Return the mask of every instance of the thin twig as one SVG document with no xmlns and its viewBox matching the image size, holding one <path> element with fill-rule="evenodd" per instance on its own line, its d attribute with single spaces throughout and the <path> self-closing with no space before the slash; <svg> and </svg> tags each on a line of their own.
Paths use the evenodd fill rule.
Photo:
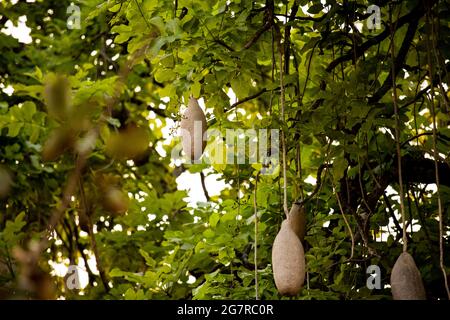
<svg viewBox="0 0 450 320">
<path fill-rule="evenodd" d="M 406 222 L 404 203 L 404 194 L 403 185 L 402 168 L 401 157 L 400 134 L 400 124 L 398 108 L 397 101 L 398 101 L 397 96 L 395 65 L 395 50 L 394 31 L 392 21 L 392 10 L 389 10 L 389 15 L 391 30 L 391 73 L 393 76 L 392 80 L 393 98 L 394 109 L 395 119 L 395 140 L 397 156 L 398 174 L 399 184 L 400 206 L 402 219 L 403 233 L 403 252 L 407 252 Z"/>
<path fill-rule="evenodd" d="M 296 200 L 295 204 L 300 205 L 302 205 L 311 200 L 319 191 L 321 187 L 322 183 L 322 177 L 321 179 L 322 172 L 325 168 L 329 168 L 332 167 L 332 164 L 321 164 L 318 168 L 316 176 L 316 183 L 315 188 L 311 194 L 307 197 L 300 201 Z"/>
<path fill-rule="evenodd" d="M 281 130 L 282 155 L 283 177 L 283 208 L 287 218 L 289 214 L 287 195 L 287 164 L 286 157 L 287 157 L 286 153 L 285 131 L 283 126 L 285 122 L 285 98 L 284 83 L 283 72 L 284 74 L 283 61 L 284 49 L 281 40 L 281 34 L 279 29 L 277 29 L 278 44 L 279 48 L 280 64 L 279 74 L 280 82 L 280 105 L 281 109 L 280 114 L 280 121 L 282 125 Z"/>
<path fill-rule="evenodd" d="M 351 239 L 351 254 L 349 258 L 345 261 L 350 261 L 353 257 L 354 254 L 355 242 L 353 233 L 349 223 L 345 215 L 339 196 L 334 187 L 333 188 L 335 193 L 339 208 L 345 223 L 348 229 Z"/>
<path fill-rule="evenodd" d="M 257 187 L 258 179 L 260 172 L 258 172 L 255 179 L 254 198 L 253 200 L 255 225 L 254 228 L 254 238 L 255 236 L 254 245 L 254 266 L 255 288 L 255 299 L 259 301 L 259 292 L 258 273 L 257 275 L 258 269 L 257 259 L 258 255 L 258 247 L 257 249 L 258 243 L 257 241 L 258 237 L 258 225 L 257 204 Z"/>
<path fill-rule="evenodd" d="M 252 45 L 256 43 L 256 42 L 260 37 L 263 33 L 270 29 L 273 23 L 271 20 L 267 20 L 269 21 L 266 21 L 262 28 L 256 32 L 256 34 L 244 45 L 244 49 L 249 49 Z"/>
<path fill-rule="evenodd" d="M 263 88 L 263 89 L 256 93 L 240 100 L 232 104 L 226 111 L 227 112 L 233 109 L 239 105 L 248 101 L 254 99 L 258 97 L 264 93 L 270 91 L 265 88 Z M 273 90 L 277 90 L 280 88 L 275 88 L 277 89 L 273 89 Z"/>
<path fill-rule="evenodd" d="M 424 132 L 419 134 L 418 134 L 408 139 L 402 143 L 401 142 L 401 147 L 405 146 L 405 145 L 414 140 L 418 139 L 420 137 L 428 135 L 433 135 L 433 133 L 431 132 Z"/>
<path fill-rule="evenodd" d="M 210 197 L 206 187 L 205 180 L 205 176 L 203 172 L 204 171 L 200 171 L 200 178 L 202 187 L 205 197 L 208 203 L 210 201 Z"/>
<path fill-rule="evenodd" d="M 393 222 L 397 229 L 400 234 L 400 238 L 403 238 L 403 229 L 401 225 L 399 223 L 395 215 L 395 213 L 393 209 L 392 208 L 390 201 L 385 192 L 383 192 L 383 197 L 386 204 L 386 207 L 390 215 L 393 220 Z"/>
<path fill-rule="evenodd" d="M 140 14 L 144 20 L 148 28 L 151 29 L 150 23 L 147 20 L 144 14 L 140 5 L 137 1 L 138 0 L 135 0 L 135 2 L 137 6 L 140 13 Z"/>
<path fill-rule="evenodd" d="M 219 39 L 214 39 L 214 42 L 224 47 L 230 51 L 233 52 L 235 51 L 234 48 L 233 48 L 224 42 L 223 40 Z"/>
</svg>

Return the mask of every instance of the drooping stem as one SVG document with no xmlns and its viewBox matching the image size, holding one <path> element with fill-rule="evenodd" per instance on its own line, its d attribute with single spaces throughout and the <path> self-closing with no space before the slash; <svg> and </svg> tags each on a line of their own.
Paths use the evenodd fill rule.
<svg viewBox="0 0 450 320">
<path fill-rule="evenodd" d="M 254 239 L 255 237 L 254 244 L 254 267 L 255 289 L 255 299 L 259 301 L 259 293 L 258 272 L 258 266 L 257 262 L 258 254 L 258 225 L 257 204 L 257 186 L 259 174 L 259 172 L 258 172 L 255 179 L 255 184 L 253 201 L 254 211 Z"/>
<path fill-rule="evenodd" d="M 351 252 L 350 257 L 346 260 L 348 261 L 352 260 L 352 259 L 354 255 L 355 241 L 353 232 L 346 216 L 345 215 L 341 200 L 340 199 L 339 194 L 336 190 L 334 183 L 333 184 L 333 192 L 335 193 L 340 212 L 343 218 L 349 233 L 351 240 Z"/>
<path fill-rule="evenodd" d="M 397 100 L 398 102 L 395 74 L 395 46 L 394 35 L 395 31 L 392 22 L 392 10 L 389 10 L 389 14 L 391 37 L 391 72 L 393 76 L 392 82 L 393 96 L 394 113 L 395 119 L 395 139 L 397 158 L 398 174 L 399 184 L 400 206 L 402 219 L 403 239 L 402 237 L 403 245 L 403 252 L 407 251 L 406 223 L 404 203 L 404 194 L 402 174 L 401 152 L 400 141 L 400 124 L 398 107 Z"/>
<path fill-rule="evenodd" d="M 439 154 L 437 148 L 437 135 L 436 112 L 434 104 L 434 92 L 432 87 L 430 93 L 430 98 L 432 121 L 432 135 L 433 155 L 435 167 L 436 192 L 438 205 L 439 231 L 439 236 L 440 268 L 443 274 L 444 279 L 444 283 L 446 290 L 449 301 L 450 299 L 450 292 L 444 262 L 444 235 L 443 214 L 442 201 L 440 192 L 440 188 L 439 169 L 438 160 Z M 434 23 L 429 21 L 430 12 L 430 8 L 428 5 L 427 9 L 426 18 L 427 25 L 431 26 L 431 35 L 432 39 L 430 40 L 430 36 L 427 32 L 427 51 L 428 69 L 430 81 L 433 84 L 432 62 L 431 55 L 431 47 L 435 45 L 434 42 Z M 433 42 L 431 45 L 429 41 Z"/>
<path fill-rule="evenodd" d="M 285 101 L 284 78 L 283 72 L 284 70 L 283 65 L 284 47 L 281 41 L 281 33 L 277 29 L 278 33 L 279 57 L 280 69 L 279 68 L 280 87 L 280 116 L 281 132 L 282 154 L 283 181 L 283 207 L 286 217 L 288 217 L 289 212 L 287 200 L 287 173 L 286 146 L 284 126 L 285 120 Z M 289 63 L 285 61 L 284 63 Z"/>
</svg>

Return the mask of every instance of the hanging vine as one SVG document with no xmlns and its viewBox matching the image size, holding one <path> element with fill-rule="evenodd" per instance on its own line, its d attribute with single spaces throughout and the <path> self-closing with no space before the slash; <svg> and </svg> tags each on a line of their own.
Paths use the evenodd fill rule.
<svg viewBox="0 0 450 320">
<path fill-rule="evenodd" d="M 442 201 L 440 187 L 439 169 L 438 160 L 440 156 L 437 147 L 437 127 L 436 118 L 435 99 L 434 90 L 432 87 L 429 93 L 429 101 L 432 119 L 432 142 L 434 163 L 434 167 L 438 208 L 439 228 L 439 263 L 444 279 L 444 284 L 449 301 L 450 299 L 450 291 L 444 263 L 444 222 Z M 428 71 L 430 82 L 433 83 L 433 64 L 431 56 L 431 48 L 435 46 L 435 38 L 434 21 L 430 6 L 427 6 L 426 21 L 431 33 L 427 33 L 427 49 Z M 444 101 L 446 99 L 440 95 Z M 435 62 L 439 64 L 439 61 Z"/>
</svg>

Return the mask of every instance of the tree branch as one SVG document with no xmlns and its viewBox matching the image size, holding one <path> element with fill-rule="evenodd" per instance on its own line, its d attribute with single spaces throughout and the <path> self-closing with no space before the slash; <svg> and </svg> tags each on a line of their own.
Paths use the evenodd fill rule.
<svg viewBox="0 0 450 320">
<path fill-rule="evenodd" d="M 385 30 L 376 36 L 369 39 L 361 45 L 351 50 L 348 53 L 337 58 L 330 63 L 326 69 L 327 72 L 331 72 L 335 67 L 346 61 L 353 59 L 354 55 L 357 59 L 364 54 L 366 50 L 375 45 L 386 39 L 390 34 L 389 28 L 385 28 Z M 398 19 L 394 24 L 399 28 L 406 24 L 412 21 L 417 21 L 425 14 L 424 9 L 424 5 L 421 0 L 418 5 L 407 14 Z M 436 2 L 436 0 L 431 0 L 432 4 Z"/>
<path fill-rule="evenodd" d="M 259 39 L 262 34 L 271 28 L 274 24 L 274 5 L 273 0 L 267 0 L 266 3 L 265 10 L 265 16 L 264 20 L 265 22 L 262 28 L 256 32 L 254 36 L 243 46 L 244 49 L 248 49 Z"/>
<path fill-rule="evenodd" d="M 249 49 L 259 38 L 263 33 L 270 29 L 273 23 L 272 21 L 266 21 L 262 28 L 256 32 L 256 34 L 245 44 L 243 48 L 245 49 Z"/>
<path fill-rule="evenodd" d="M 408 52 L 418 27 L 418 19 L 413 19 L 409 24 L 407 31 L 405 35 L 404 39 L 394 63 L 394 67 L 389 74 L 382 85 L 368 101 L 372 104 L 380 100 L 392 86 L 393 82 L 392 80 L 396 78 L 404 63 Z M 395 72 L 395 74 L 392 73 Z"/>
<path fill-rule="evenodd" d="M 404 238 L 403 237 L 403 229 L 400 224 L 396 217 L 393 209 L 392 208 L 390 201 L 385 192 L 383 192 L 383 198 L 386 204 L 386 207 L 390 215 L 393 220 L 393 222 L 397 229 L 398 235 L 397 234 L 398 239 Z"/>
<path fill-rule="evenodd" d="M 233 109 L 239 105 L 248 101 L 254 99 L 258 97 L 264 93 L 270 91 L 265 88 L 263 88 L 263 89 L 256 93 L 252 95 L 238 101 L 233 104 L 227 109 L 224 111 L 227 112 Z M 279 90 L 279 88 L 277 88 L 273 90 Z"/>
<path fill-rule="evenodd" d="M 224 47 L 230 51 L 233 52 L 235 51 L 234 48 L 233 48 L 224 42 L 223 40 L 219 39 L 215 39 L 214 42 Z"/>
<path fill-rule="evenodd" d="M 312 193 L 307 197 L 304 200 L 293 202 L 298 205 L 302 205 L 307 202 L 311 200 L 318 192 L 319 191 L 322 184 L 322 173 L 325 168 L 329 168 L 332 167 L 332 164 L 321 164 L 318 168 L 316 178 L 316 184 L 314 189 Z"/>
<path fill-rule="evenodd" d="M 204 194 L 207 201 L 208 202 L 210 201 L 210 197 L 206 187 L 205 180 L 205 176 L 203 172 L 204 171 L 199 171 L 200 175 L 201 183 Z"/>
</svg>

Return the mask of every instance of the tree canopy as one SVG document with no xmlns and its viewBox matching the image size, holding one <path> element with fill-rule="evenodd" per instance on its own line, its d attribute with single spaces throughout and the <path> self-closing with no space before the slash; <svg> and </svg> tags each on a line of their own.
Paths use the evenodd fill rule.
<svg viewBox="0 0 450 320">
<path fill-rule="evenodd" d="M 450 299 L 446 278 L 450 267 L 450 123 L 448 90 L 450 59 L 449 1 L 260 0 L 157 0 L 11 1 L 0 1 L 0 230 L 0 298 L 131 299 L 282 299 L 273 280 L 271 249 L 287 210 L 296 202 L 305 211 L 306 233 L 303 243 L 306 265 L 306 281 L 297 299 L 391 299 L 390 276 L 396 260 L 405 248 L 413 257 L 420 272 L 428 299 Z M 224 134 L 227 129 L 280 129 L 280 155 L 270 175 L 261 173 L 265 163 L 227 163 L 204 160 L 209 156 L 217 159 L 212 150 L 233 151 L 222 139 L 209 138 L 202 163 L 182 163 L 171 156 L 180 143 L 176 130 L 190 96 L 200 100 L 205 111 L 208 128 Z M 190 207 L 186 201 L 187 191 L 179 190 L 176 179 L 185 171 L 200 176 L 204 187 L 193 192 L 204 193 L 207 200 Z M 87 275 L 83 288 L 72 288 L 56 266 L 83 266 Z M 32 42 L 19 42 L 5 27 L 25 20 Z M 366 269 L 373 264 L 381 268 L 381 289 L 368 289 Z M 209 195 L 205 178 L 216 173 L 227 186 L 219 195 Z M 372 5 L 380 9 L 380 21 L 367 9 Z M 253 156 L 246 149 L 245 160 Z"/>
</svg>

